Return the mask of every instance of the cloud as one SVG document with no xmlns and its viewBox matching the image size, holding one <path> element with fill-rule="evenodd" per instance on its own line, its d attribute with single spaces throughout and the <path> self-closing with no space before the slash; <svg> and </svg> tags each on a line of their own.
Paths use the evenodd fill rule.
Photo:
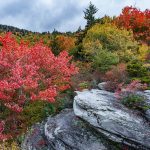
<svg viewBox="0 0 150 150">
<path fill-rule="evenodd" d="M 83 11 L 88 5 L 90 0 L 29 0 L 31 1 L 25 0 L 6 0 L 1 2 L 0 9 L 0 18 L 1 16 L 0 22 L 1 24 L 5 24 L 15 26 L 20 28 L 24 28 L 29 30 L 42 32 L 45 31 L 52 31 L 54 28 L 60 31 L 75 31 L 80 25 L 84 27 L 86 23 L 83 17 L 84 16 Z M 130 5 L 134 5 L 139 8 L 143 10 L 147 8 L 150 8 L 150 5 L 149 0 L 91 0 L 91 1 L 99 10 L 96 16 L 101 17 L 105 15 L 106 14 L 111 16 L 118 15 L 121 11 L 124 6 Z"/>
</svg>

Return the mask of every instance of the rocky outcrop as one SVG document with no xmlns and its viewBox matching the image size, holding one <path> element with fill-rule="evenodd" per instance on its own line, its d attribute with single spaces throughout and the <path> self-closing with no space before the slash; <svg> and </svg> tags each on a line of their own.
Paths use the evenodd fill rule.
<svg viewBox="0 0 150 150">
<path fill-rule="evenodd" d="M 150 109 L 147 109 L 146 114 L 145 112 L 146 117 L 145 117 L 137 112 L 127 108 L 123 105 L 115 98 L 113 93 L 102 90 L 86 90 L 81 92 L 77 92 L 77 94 L 74 99 L 74 109 L 66 109 L 61 112 L 57 115 L 49 118 L 44 122 L 39 124 L 34 125 L 31 130 L 27 135 L 22 145 L 22 150 L 120 150 L 124 149 L 133 150 L 146 150 L 150 149 L 150 128 L 149 121 L 148 117 L 150 117 Z M 150 107 L 150 91 L 139 93 L 147 97 L 146 103 Z"/>
<path fill-rule="evenodd" d="M 150 149 L 150 127 L 148 122 L 141 116 L 140 116 L 135 112 L 124 107 L 120 102 L 115 99 L 114 94 L 106 91 L 100 90 L 93 90 L 89 91 L 77 92 L 77 95 L 74 100 L 74 111 L 76 115 L 77 116 L 81 118 L 85 121 L 89 123 L 94 129 L 101 134 L 103 134 L 106 138 L 111 140 L 112 141 L 123 144 L 123 145 L 127 145 L 135 149 Z"/>
<path fill-rule="evenodd" d="M 145 92 L 144 90 L 144 95 L 145 95 L 147 99 L 146 100 L 146 105 L 148 108 L 145 113 L 146 116 L 145 116 L 148 120 L 150 123 L 150 90 L 146 90 Z"/>
<path fill-rule="evenodd" d="M 49 150 L 49 144 L 45 136 L 44 131 L 44 127 L 45 123 L 43 122 L 44 123 L 39 123 L 33 126 L 32 127 L 26 136 L 23 142 L 22 141 L 21 150 Z"/>
<path fill-rule="evenodd" d="M 51 118 L 50 117 L 45 125 L 45 134 L 48 140 L 48 141 L 53 148 L 53 149 L 60 150 L 94 150 L 92 149 L 99 150 L 107 150 L 107 149 L 104 145 L 100 139 L 95 136 L 94 135 L 86 126 L 80 119 L 75 116 L 73 111 L 71 110 L 66 110 L 64 111 L 55 117 Z"/>
<path fill-rule="evenodd" d="M 109 143 L 96 133 L 80 119 L 75 116 L 73 110 L 69 109 L 66 109 L 54 117 L 49 117 L 47 121 L 44 123 L 35 125 L 32 129 L 31 131 L 26 137 L 22 145 L 22 150 L 106 150 L 110 149 L 111 150 L 115 150 L 115 147 L 110 145 Z"/>
</svg>

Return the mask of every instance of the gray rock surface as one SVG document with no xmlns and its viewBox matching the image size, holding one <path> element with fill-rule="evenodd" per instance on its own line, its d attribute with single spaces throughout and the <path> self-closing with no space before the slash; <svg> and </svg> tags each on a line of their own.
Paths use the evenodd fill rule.
<svg viewBox="0 0 150 150">
<path fill-rule="evenodd" d="M 150 123 L 150 90 L 146 90 L 145 92 L 144 90 L 144 96 L 146 97 L 146 101 L 145 104 L 146 102 L 147 109 L 145 113 L 145 116 Z"/>
<path fill-rule="evenodd" d="M 87 127 L 85 123 L 75 116 L 73 110 L 69 109 L 66 109 L 59 114 L 54 117 L 49 117 L 47 122 L 44 124 L 38 125 L 33 127 L 32 131 L 30 132 L 24 141 L 22 145 L 22 150 L 104 150 L 111 149 L 109 150 L 114 150 L 116 149 L 109 145 L 111 144 L 106 144 L 104 140 L 103 140 L 95 133 L 88 127 Z"/>
<path fill-rule="evenodd" d="M 145 116 L 150 122 L 150 109 L 148 109 L 147 111 L 146 109 Z"/>
<path fill-rule="evenodd" d="M 53 118 L 49 118 L 46 124 L 45 125 L 45 134 L 50 144 L 54 146 L 52 147 L 57 150 L 99 150 L 105 150 L 107 149 L 97 137 L 96 137 L 88 130 L 87 129 L 84 123 L 75 116 L 72 110 L 66 110 Z"/>
<path fill-rule="evenodd" d="M 131 110 L 130 110 L 123 106 L 120 102 L 115 99 L 114 94 L 106 91 L 100 90 L 95 90 L 87 91 L 89 90 L 81 92 L 77 92 L 77 96 L 75 96 L 74 101 L 74 111 L 76 115 L 77 116 L 81 118 L 87 122 L 101 134 L 105 135 L 106 138 L 116 142 L 118 143 L 122 143 L 124 145 L 128 145 L 132 147 L 133 148 L 142 150 L 143 149 L 150 149 L 150 127 L 148 122 Z"/>
<path fill-rule="evenodd" d="M 106 82 L 102 82 L 97 85 L 100 90 L 105 90 L 105 87 L 107 83 Z"/>
<path fill-rule="evenodd" d="M 21 150 L 49 150 L 48 142 L 44 134 L 44 123 L 40 123 L 42 124 L 37 124 L 33 126 L 31 130 L 29 131 L 24 140 L 21 146 Z"/>
</svg>

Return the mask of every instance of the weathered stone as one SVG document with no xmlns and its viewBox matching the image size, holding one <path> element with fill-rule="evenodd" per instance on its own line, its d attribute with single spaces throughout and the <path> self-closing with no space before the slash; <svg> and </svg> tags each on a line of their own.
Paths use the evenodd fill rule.
<svg viewBox="0 0 150 150">
<path fill-rule="evenodd" d="M 22 145 L 22 149 L 25 150 L 52 150 L 107 150 L 107 148 L 103 143 L 101 139 L 92 132 L 94 131 L 90 131 L 90 128 L 85 125 L 85 123 L 75 116 L 73 110 L 70 109 L 66 109 L 59 114 L 54 117 L 49 117 L 48 120 L 45 125 L 38 126 L 38 130 L 34 128 L 32 132 L 27 137 Z M 37 139 L 41 140 L 41 136 L 44 144 L 43 147 L 38 145 L 39 141 Z M 42 128 L 40 131 L 42 131 L 42 132 L 38 132 L 40 128 Z M 113 145 L 111 149 L 112 150 L 113 150 Z M 43 132 L 43 128 L 45 131 Z"/>
<path fill-rule="evenodd" d="M 100 90 L 105 90 L 106 82 L 102 82 L 97 85 Z"/>
<path fill-rule="evenodd" d="M 25 138 L 25 139 L 22 144 L 21 147 L 22 150 L 49 150 L 49 148 L 47 140 L 44 134 L 44 123 L 40 123 L 42 124 L 37 124 L 32 127 L 32 128 L 28 133 Z"/>
<path fill-rule="evenodd" d="M 77 116 L 83 119 L 87 122 L 101 134 L 103 133 L 107 138 L 111 140 L 116 142 L 121 143 L 124 145 L 128 145 L 136 149 L 150 149 L 150 127 L 148 123 L 142 117 L 137 115 L 134 111 L 128 109 L 124 106 L 117 100 L 115 99 L 114 94 L 106 91 L 98 90 L 93 90 L 89 91 L 77 92 L 77 96 L 74 99 L 74 111 Z"/>
<path fill-rule="evenodd" d="M 147 111 L 146 109 L 145 116 L 150 122 L 150 109 L 148 109 Z"/>
<path fill-rule="evenodd" d="M 85 125 L 80 119 L 75 116 L 72 110 L 66 110 L 64 111 L 55 117 L 51 118 L 50 117 L 45 125 L 45 134 L 50 144 L 53 145 L 54 149 L 59 150 L 93 150 L 93 149 L 97 150 L 101 149 L 102 150 L 106 150 L 106 148 L 99 139 L 98 139 L 88 130 L 87 129 Z"/>
</svg>

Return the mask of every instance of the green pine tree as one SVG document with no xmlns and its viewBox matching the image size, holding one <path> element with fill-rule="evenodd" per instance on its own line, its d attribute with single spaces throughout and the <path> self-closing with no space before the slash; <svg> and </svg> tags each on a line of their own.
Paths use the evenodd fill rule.
<svg viewBox="0 0 150 150">
<path fill-rule="evenodd" d="M 97 13 L 98 9 L 95 7 L 97 6 L 95 6 L 90 2 L 89 6 L 87 6 L 89 7 L 84 10 L 86 11 L 83 11 L 85 16 L 83 17 L 87 20 L 87 24 L 86 27 L 88 27 L 92 26 L 95 22 L 95 16 L 93 16 Z"/>
</svg>

